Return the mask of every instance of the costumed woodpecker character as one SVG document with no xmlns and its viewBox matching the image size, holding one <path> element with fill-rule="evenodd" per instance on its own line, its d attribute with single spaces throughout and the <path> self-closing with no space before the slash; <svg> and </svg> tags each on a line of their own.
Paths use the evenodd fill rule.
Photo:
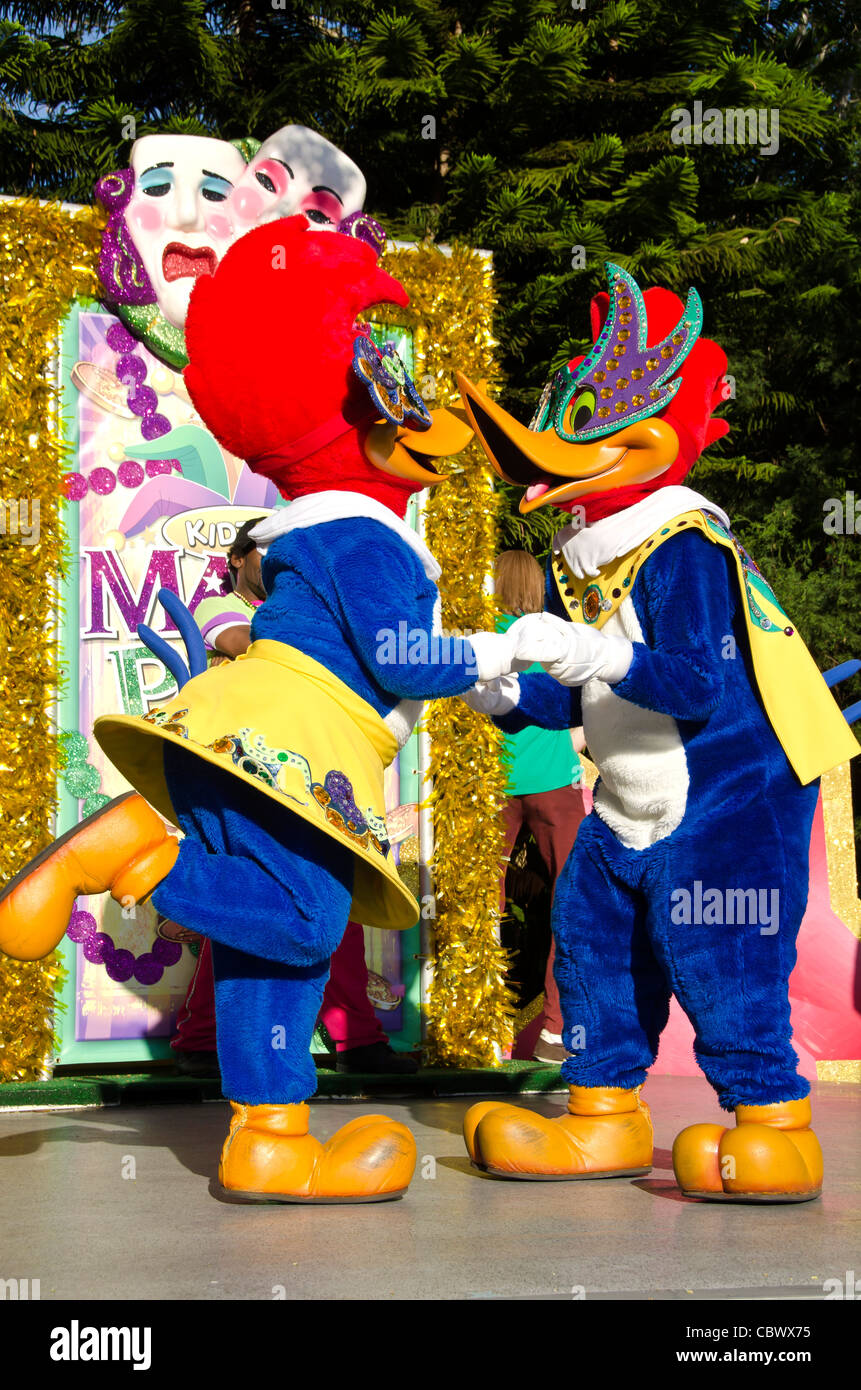
<svg viewBox="0 0 861 1390">
<path fill-rule="evenodd" d="M 559 729 L 581 725 L 600 774 L 593 805 L 556 888 L 553 918 L 570 1090 L 569 1113 L 558 1121 L 490 1102 L 469 1111 L 464 1134 L 474 1163 L 505 1177 L 572 1178 L 645 1173 L 653 1160 L 649 1109 L 639 1097 L 674 994 L 694 1026 L 696 1059 L 737 1127 L 697 1123 L 679 1134 L 672 1153 L 677 1181 L 687 1195 L 723 1200 L 802 1201 L 821 1192 L 822 1154 L 810 1124 L 809 1083 L 799 1075 L 791 1038 L 788 982 L 807 896 L 809 839 L 820 774 L 858 752 L 857 744 L 797 632 L 719 508 L 681 483 L 696 458 L 729 427 L 711 414 L 721 401 L 726 359 L 718 345 L 700 336 L 703 309 L 693 289 L 685 303 L 659 287 L 642 294 L 628 273 L 609 265 L 610 292 L 592 302 L 593 349 L 553 377 L 527 430 L 466 380 L 460 382 L 469 418 L 498 474 L 527 488 L 519 510 L 525 514 L 549 503 L 580 515 L 556 535 L 548 575 L 548 612 L 519 620 L 519 652 L 538 656 L 548 673 L 504 679 L 468 698 L 512 733 L 527 723 Z"/>
<path fill-rule="evenodd" d="M 17 958 L 38 958 L 57 946 L 77 894 L 109 891 L 119 900 L 151 898 L 162 914 L 213 939 L 218 1048 L 223 1087 L 234 1112 L 219 1171 L 224 1188 L 254 1198 L 294 1201 L 377 1200 L 402 1194 L 414 1170 L 415 1144 L 407 1128 L 376 1114 L 353 1120 L 323 1146 L 308 1134 L 308 1098 L 317 1088 L 310 1044 L 333 951 L 351 917 L 380 928 L 410 928 L 418 918 L 418 905 L 398 877 L 386 833 L 382 774 L 413 727 L 423 698 L 458 694 L 510 667 L 514 645 L 506 634 L 482 634 L 458 661 L 426 665 L 392 659 L 387 636 L 405 621 L 410 631 L 439 632 L 438 564 L 403 518 L 410 493 L 443 481 L 431 460 L 458 452 L 473 437 L 466 422 L 443 410 L 430 415 L 393 349 L 379 350 L 355 317 L 379 302 L 408 303 L 403 287 L 377 267 L 373 246 L 343 234 L 310 230 L 301 216 L 263 226 L 242 238 L 193 292 L 186 327 L 190 364 L 184 376 L 196 408 L 218 439 L 292 500 L 255 529 L 267 599 L 256 612 L 247 653 L 190 679 L 170 702 L 140 718 L 120 715 L 98 719 L 94 735 L 134 789 L 50 847 L 8 885 L 0 902 L 0 949 Z M 156 810 L 185 831 L 181 844 L 166 834 Z M 241 903 L 236 919 L 224 912 L 224 903 Z"/>
</svg>

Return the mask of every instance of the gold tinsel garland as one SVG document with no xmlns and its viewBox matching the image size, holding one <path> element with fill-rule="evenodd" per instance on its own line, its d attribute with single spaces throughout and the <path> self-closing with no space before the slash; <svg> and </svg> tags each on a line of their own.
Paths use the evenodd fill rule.
<svg viewBox="0 0 861 1390">
<path fill-rule="evenodd" d="M 500 813 L 505 801 L 506 776 L 500 761 L 502 736 L 488 720 L 456 700 L 431 701 L 426 718 L 431 742 L 430 764 L 434 826 L 435 961 L 428 1011 L 427 1053 L 430 1064 L 473 1067 L 495 1065 L 511 1040 L 514 998 L 505 981 L 509 958 L 499 942 L 499 887 L 504 838 Z M 489 259 L 470 249 L 456 245 L 448 257 L 435 247 L 425 245 L 387 254 L 385 268 L 403 282 L 412 299 L 408 313 L 414 331 L 415 377 L 431 407 L 459 401 L 454 375 L 458 369 L 474 380 L 493 377 L 493 284 Z M 447 467 L 449 481 L 429 491 L 425 514 L 426 541 L 443 569 L 440 583 L 443 627 L 451 632 L 493 629 L 497 607 L 483 587 L 496 555 L 498 502 L 492 474 L 481 448 L 475 443 Z"/>
<path fill-rule="evenodd" d="M 70 214 L 59 207 L 18 200 L 0 204 L 0 279 L 4 308 L 0 337 L 0 501 L 40 500 L 39 543 L 26 547 L 18 535 L 0 535 L 0 708 L 3 833 L 0 837 L 0 881 L 6 881 L 48 841 L 56 799 L 57 745 L 48 710 L 57 686 L 57 643 L 48 636 L 57 607 L 63 543 L 58 511 L 68 451 L 53 423 L 57 402 L 50 366 L 59 324 L 75 296 L 94 296 L 103 216 L 96 208 Z M 500 760 L 501 736 L 488 721 L 455 701 L 438 701 L 428 710 L 435 827 L 436 962 L 429 1016 L 429 1060 L 446 1065 L 493 1065 L 510 1039 L 514 1000 L 505 983 L 508 956 L 498 943 L 498 901 L 505 777 Z M 417 379 L 434 378 L 437 405 L 455 400 L 454 369 L 477 379 L 493 375 L 493 290 L 489 262 L 473 251 L 457 246 L 449 258 L 433 246 L 389 252 L 385 265 L 410 291 Z M 443 624 L 451 630 L 492 628 L 496 605 L 482 590 L 495 555 L 498 501 L 483 453 L 475 444 L 450 467 L 450 481 L 430 493 L 426 516 L 427 540 L 442 565 Z M 0 1083 L 42 1076 L 55 1044 L 51 1018 L 61 970 L 58 955 L 24 964 L 0 955 Z M 833 786 L 823 781 L 826 818 L 851 805 L 844 785 Z M 832 862 L 832 900 L 858 935 L 857 889 L 843 889 L 851 901 L 837 901 Z M 851 845 L 842 823 L 830 835 Z M 859 1067 L 853 1062 L 820 1064 L 831 1068 Z"/>
<path fill-rule="evenodd" d="M 0 882 L 5 882 L 50 840 L 50 820 L 56 804 L 57 742 L 49 711 L 57 686 L 57 645 L 51 631 L 58 606 L 57 578 L 62 569 L 63 541 L 59 509 L 67 450 L 54 423 L 58 403 L 51 365 L 60 322 L 75 296 L 96 294 L 95 266 L 104 218 L 89 208 L 73 215 L 58 206 L 17 200 L 0 203 L 0 290 L 3 305 L 0 356 L 0 501 L 39 503 L 38 543 L 29 545 L 7 525 L 0 539 L 0 712 L 3 833 L 0 837 Z M 42 1076 L 55 1046 L 52 1019 L 61 967 L 56 953 L 43 960 L 24 964 L 0 955 L 0 1082 L 23 1081 Z"/>
</svg>

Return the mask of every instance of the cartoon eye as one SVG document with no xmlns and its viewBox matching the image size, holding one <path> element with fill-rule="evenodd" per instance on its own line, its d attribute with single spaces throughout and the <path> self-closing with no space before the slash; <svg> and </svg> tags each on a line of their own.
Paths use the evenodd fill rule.
<svg viewBox="0 0 861 1390">
<path fill-rule="evenodd" d="M 273 194 L 277 192 L 275 185 L 271 178 L 266 174 L 261 171 L 256 171 L 255 177 L 260 184 L 268 193 Z"/>
<path fill-rule="evenodd" d="M 221 202 L 226 200 L 232 191 L 232 185 L 229 181 L 218 176 L 211 176 L 201 186 L 202 197 L 208 201 Z"/>
<path fill-rule="evenodd" d="M 332 225 L 332 219 L 328 217 L 325 213 L 318 209 L 307 209 L 304 214 L 308 220 L 322 225 Z"/>
<path fill-rule="evenodd" d="M 166 196 L 171 190 L 173 186 L 173 173 L 165 167 L 156 166 L 145 171 L 137 182 L 141 192 L 150 197 L 158 198 Z"/>
<path fill-rule="evenodd" d="M 595 392 L 590 388 L 586 387 L 574 396 L 565 408 L 562 419 L 562 429 L 565 434 L 571 435 L 586 426 L 593 416 L 596 406 L 596 399 Z"/>
</svg>

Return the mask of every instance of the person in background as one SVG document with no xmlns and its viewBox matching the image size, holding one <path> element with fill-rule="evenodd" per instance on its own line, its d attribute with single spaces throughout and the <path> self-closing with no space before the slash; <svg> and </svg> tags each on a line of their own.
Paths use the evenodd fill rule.
<svg viewBox="0 0 861 1390">
<path fill-rule="evenodd" d="M 554 731 L 528 726 L 515 735 L 504 735 L 504 758 L 508 768 L 507 801 L 503 814 L 505 826 L 505 857 L 509 858 L 524 823 L 531 832 L 549 873 L 551 891 L 573 846 L 581 821 L 591 809 L 591 793 L 583 783 L 579 753 L 585 746 L 582 729 Z M 522 614 L 542 612 L 544 605 L 544 575 L 538 562 L 528 552 L 514 550 L 500 553 L 495 566 L 495 595 L 502 612 L 497 620 L 497 631 L 504 631 Z M 562 1040 L 562 1018 L 558 991 L 554 977 L 555 945 L 551 939 L 545 978 L 544 1004 L 540 1022 L 540 1033 L 532 1055 L 535 1060 L 561 1065 L 567 1055 Z M 505 907 L 505 879 L 503 874 L 500 909 Z M 528 669 L 538 671 L 544 670 L 537 665 Z"/>
<path fill-rule="evenodd" d="M 245 652 L 250 644 L 250 625 L 256 609 L 266 596 L 261 577 L 261 555 L 249 532 L 264 518 L 258 517 L 248 521 L 238 528 L 234 541 L 228 552 L 228 572 L 224 594 L 202 599 L 194 615 L 206 645 L 211 665 L 232 659 Z"/>
<path fill-rule="evenodd" d="M 410 1055 L 394 1052 L 367 996 L 368 971 L 364 953 L 364 930 L 358 922 L 350 922 L 331 960 L 330 977 L 325 987 L 320 1019 L 336 1046 L 336 1070 L 340 1072 L 407 1074 L 416 1072 L 419 1064 Z M 202 600 L 194 615 L 206 644 L 210 665 L 235 658 L 246 651 L 251 642 L 250 627 L 254 612 L 266 597 L 261 578 L 261 555 L 249 533 L 263 518 L 258 516 L 242 524 L 228 553 L 227 587 L 224 593 Z M 186 1075 L 217 1076 L 215 997 L 210 943 L 196 934 L 177 927 L 171 939 L 201 944 L 196 964 L 171 1044 L 178 1070 Z"/>
</svg>

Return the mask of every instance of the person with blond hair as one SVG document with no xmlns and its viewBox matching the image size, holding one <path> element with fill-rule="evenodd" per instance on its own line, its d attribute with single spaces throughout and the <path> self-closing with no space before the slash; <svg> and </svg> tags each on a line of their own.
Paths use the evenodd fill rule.
<svg viewBox="0 0 861 1390">
<path fill-rule="evenodd" d="M 582 730 L 546 730 L 530 725 L 514 735 L 504 735 L 504 759 L 508 771 L 506 808 L 503 813 L 505 824 L 505 858 L 509 859 L 524 823 L 531 832 L 549 873 L 551 892 L 573 845 L 581 822 L 591 808 L 591 793 L 583 782 L 579 753 L 585 746 Z M 527 613 L 540 613 L 544 607 L 544 575 L 540 564 L 526 551 L 512 550 L 500 553 L 495 566 L 495 594 L 501 611 L 496 629 L 503 632 L 518 618 Z M 555 946 L 551 938 L 545 978 L 544 1000 L 539 1035 L 532 1055 L 535 1060 L 561 1065 L 567 1055 L 562 1040 L 562 1017 L 558 990 L 554 977 Z M 501 911 L 505 902 L 504 876 L 501 894 Z"/>
</svg>

